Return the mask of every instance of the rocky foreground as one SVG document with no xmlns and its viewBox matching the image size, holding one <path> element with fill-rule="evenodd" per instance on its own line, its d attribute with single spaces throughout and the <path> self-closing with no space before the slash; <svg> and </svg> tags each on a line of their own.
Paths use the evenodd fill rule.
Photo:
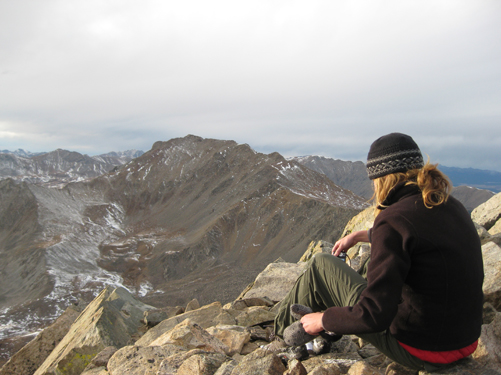
<svg viewBox="0 0 501 375">
<path fill-rule="evenodd" d="M 293 349 L 283 353 L 269 351 L 264 346 L 270 342 L 274 317 L 281 300 L 316 252 L 329 252 L 332 245 L 322 241 L 312 242 L 299 263 L 290 263 L 279 260 L 269 265 L 235 301 L 226 305 L 216 302 L 200 307 L 197 300 L 192 300 L 187 306 L 156 309 L 137 300 L 123 288 L 106 288 L 87 306 L 70 306 L 58 320 L 12 357 L 0 370 L 0 375 L 13 374 L 35 374 L 132 375 L 139 374 L 162 375 L 186 374 L 195 375 L 240 375 L 275 374 L 279 375 L 396 374 L 419 374 L 392 362 L 373 347 L 354 336 L 346 336 L 330 347 L 327 353 L 315 355 L 312 351 L 308 358 L 299 360 Z M 501 291 L 500 269 L 501 265 L 501 194 L 498 194 L 472 212 L 483 246 L 485 273 L 484 291 L 485 295 L 484 322 L 478 348 L 472 356 L 434 374 L 501 374 Z M 344 232 L 370 227 L 373 219 L 371 211 L 366 210 L 352 219 Z M 367 244 L 359 244 L 348 252 L 354 269 L 371 252 Z"/>
</svg>

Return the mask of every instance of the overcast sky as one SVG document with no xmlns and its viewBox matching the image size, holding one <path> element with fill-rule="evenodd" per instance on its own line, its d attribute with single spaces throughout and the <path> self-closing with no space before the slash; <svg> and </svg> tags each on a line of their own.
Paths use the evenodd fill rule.
<svg viewBox="0 0 501 375">
<path fill-rule="evenodd" d="M 331 0 L 322 1 L 266 0 L 241 1 L 101 0 L 0 0 L 0 150 L 50 151 L 61 148 L 91 155 L 133 149 L 150 150 L 153 143 L 191 134 L 246 143 L 259 152 L 280 152 L 283 156 L 317 155 L 348 160 L 365 160 L 369 146 L 379 136 L 395 131 L 410 134 L 432 161 L 451 166 L 501 170 L 501 0 L 387 0 L 383 1 Z"/>
</svg>

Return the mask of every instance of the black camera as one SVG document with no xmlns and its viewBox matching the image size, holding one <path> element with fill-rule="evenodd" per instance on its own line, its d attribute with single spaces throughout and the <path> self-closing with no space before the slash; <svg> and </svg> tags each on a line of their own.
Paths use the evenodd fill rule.
<svg viewBox="0 0 501 375">
<path fill-rule="evenodd" d="M 339 259 L 345 262 L 346 262 L 346 260 L 347 254 L 343 252 L 341 252 L 338 256 Z"/>
</svg>

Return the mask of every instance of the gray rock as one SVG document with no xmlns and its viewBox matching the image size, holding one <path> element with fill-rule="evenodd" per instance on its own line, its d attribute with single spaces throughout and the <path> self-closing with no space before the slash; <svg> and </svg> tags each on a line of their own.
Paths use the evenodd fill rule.
<svg viewBox="0 0 501 375">
<path fill-rule="evenodd" d="M 13 356 L 10 359 L 0 370 L 0 375 L 12 375 L 17 374 L 32 375 L 42 364 L 68 332 L 71 326 L 80 314 L 82 309 L 75 306 L 70 306 L 53 324 L 45 329 Z"/>
<path fill-rule="evenodd" d="M 168 344 L 175 345 L 181 347 L 185 350 L 197 349 L 201 349 L 206 351 L 215 352 L 226 354 L 230 353 L 230 348 L 220 340 L 210 334 L 203 328 L 189 319 L 187 319 L 177 325 L 171 330 L 166 332 L 151 343 L 150 346 L 162 346 Z"/>
<path fill-rule="evenodd" d="M 200 308 L 200 305 L 197 299 L 192 299 L 187 305 L 185 309 L 185 312 L 191 311 Z"/>
<path fill-rule="evenodd" d="M 485 300 L 493 305 L 497 310 L 501 310 L 501 279 L 499 276 L 501 272 L 501 247 L 496 243 L 491 241 L 482 246 L 482 251 L 484 266 L 484 281 L 483 288 Z"/>
<path fill-rule="evenodd" d="M 488 233 L 493 236 L 501 233 L 501 219 L 498 219 L 494 225 L 489 229 Z"/>
<path fill-rule="evenodd" d="M 117 348 L 113 346 L 109 346 L 104 349 L 95 356 L 91 361 L 84 371 L 89 371 L 89 370 L 101 367 L 106 367 L 111 357 L 114 355 L 117 350 Z"/>
<path fill-rule="evenodd" d="M 182 363 L 182 364 L 178 369 L 176 375 L 205 375 L 214 374 L 222 364 L 229 359 L 226 355 L 219 353 L 206 353 L 202 354 L 197 354 L 190 357 Z"/>
<path fill-rule="evenodd" d="M 497 312 L 490 324 L 483 324 L 482 329 L 481 336 L 479 340 L 479 344 L 476 350 L 471 357 L 484 364 L 497 364 L 501 369 L 501 313 Z"/>
<path fill-rule="evenodd" d="M 133 346 L 126 346 L 118 350 L 110 359 L 107 366 L 110 375 L 132 375 L 155 374 L 159 368 L 163 360 L 173 355 L 185 351 L 181 348 L 174 345 L 166 345 L 164 346 L 149 346 L 145 347 Z"/>
<path fill-rule="evenodd" d="M 307 249 L 300 259 L 299 261 L 302 262 L 306 262 L 310 260 L 315 254 L 320 253 L 331 253 L 333 245 L 332 243 L 321 240 L 317 241 L 311 241 Z"/>
<path fill-rule="evenodd" d="M 299 276 L 304 270 L 306 266 L 306 263 L 297 264 L 282 262 L 270 263 L 257 277 L 252 288 L 244 294 L 244 298 L 266 297 L 275 302 L 281 301 L 292 287 Z"/>
<path fill-rule="evenodd" d="M 340 375 L 341 373 L 339 367 L 335 367 L 331 365 L 319 365 L 307 373 L 310 375 Z"/>
<path fill-rule="evenodd" d="M 498 193 L 484 203 L 480 205 L 472 211 L 471 216 L 473 221 L 484 227 L 485 229 L 489 230 L 501 217 L 501 193 Z"/>
<path fill-rule="evenodd" d="M 159 324 L 147 331 L 135 344 L 139 346 L 147 346 L 156 339 L 166 332 L 174 328 L 178 324 L 189 318 L 194 322 L 200 325 L 201 327 L 206 328 L 222 323 L 220 318 L 218 318 L 223 311 L 222 306 L 220 302 L 214 302 L 214 303 L 204 306 L 196 310 L 193 310 L 173 317 L 163 321 Z M 233 325 L 235 322 L 233 319 Z"/>
<path fill-rule="evenodd" d="M 475 228 L 476 226 L 477 233 L 481 241 L 481 243 L 482 245 L 492 240 L 492 235 L 482 226 L 474 222 Z"/>
<path fill-rule="evenodd" d="M 182 351 L 171 355 L 162 361 L 156 375 L 168 375 L 177 374 L 178 369 L 182 366 L 184 362 L 192 356 L 197 355 L 204 355 L 204 354 L 208 355 L 212 352 L 208 352 L 201 349 L 194 349 L 189 351 Z"/>
<path fill-rule="evenodd" d="M 264 374 L 273 375 L 283 375 L 286 369 L 282 362 L 278 356 L 263 349 L 258 349 L 245 357 L 232 371 L 230 375 L 260 375 Z"/>
<path fill-rule="evenodd" d="M 276 315 L 265 308 L 258 306 L 253 306 L 241 312 L 236 318 L 237 324 L 244 327 L 257 325 L 265 322 L 269 322 L 274 320 Z"/>
<path fill-rule="evenodd" d="M 105 367 L 97 367 L 95 368 L 86 370 L 80 375 L 109 375 L 109 373 Z"/>
<path fill-rule="evenodd" d="M 284 375 L 307 375 L 307 372 L 305 368 L 299 360 L 295 359 L 289 361 L 287 365 L 287 369 Z"/>
<path fill-rule="evenodd" d="M 207 332 L 218 339 L 223 343 L 229 348 L 228 355 L 232 356 L 236 354 L 240 354 L 245 344 L 249 342 L 251 336 L 250 332 L 239 326 L 218 325 L 218 326 L 208 328 Z"/>
<path fill-rule="evenodd" d="M 144 312 L 144 317 L 143 319 L 145 324 L 150 328 L 155 326 L 162 321 L 172 317 L 180 314 L 184 312 L 184 308 L 178 306 L 176 307 L 168 307 L 160 309 L 154 309 Z"/>
<path fill-rule="evenodd" d="M 96 355 L 108 346 L 122 347 L 128 344 L 133 334 L 137 332 L 145 310 L 152 308 L 136 300 L 123 288 L 114 289 L 108 286 L 89 304 L 72 325 L 69 331 L 35 373 L 35 375 L 64 373 L 70 375 L 79 375 L 87 366 Z"/>
<path fill-rule="evenodd" d="M 252 298 L 237 299 L 233 302 L 228 304 L 224 306 L 225 309 L 244 310 L 249 307 L 258 306 L 272 307 L 276 304 L 268 298 L 264 297 L 254 297 Z"/>
<path fill-rule="evenodd" d="M 214 374 L 215 375 L 231 375 L 231 374 L 233 370 L 238 364 L 238 362 L 234 360 L 229 360 L 231 361 L 224 362 Z"/>
</svg>

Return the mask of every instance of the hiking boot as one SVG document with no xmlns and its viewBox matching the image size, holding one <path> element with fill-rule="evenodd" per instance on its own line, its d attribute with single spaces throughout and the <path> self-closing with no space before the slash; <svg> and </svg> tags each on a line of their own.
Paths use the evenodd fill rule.
<svg viewBox="0 0 501 375">
<path fill-rule="evenodd" d="M 290 306 L 290 311 L 291 315 L 294 319 L 299 320 L 305 315 L 312 313 L 313 313 L 313 310 L 309 307 L 302 305 L 298 304 L 294 304 Z"/>
<path fill-rule="evenodd" d="M 305 344 L 313 340 L 317 335 L 311 335 L 307 333 L 304 329 L 302 324 L 300 321 L 296 321 L 285 329 L 283 336 L 285 343 L 290 346 L 300 346 Z"/>
<path fill-rule="evenodd" d="M 317 355 L 323 354 L 331 352 L 332 347 L 335 342 L 342 338 L 342 335 L 329 335 L 325 332 L 321 332 L 319 336 L 315 337 L 312 343 L 312 351 L 311 349 L 312 354 Z"/>
<path fill-rule="evenodd" d="M 309 358 L 309 353 L 305 345 L 301 345 L 299 346 L 295 346 L 287 348 L 286 351 L 277 354 L 277 355 L 286 366 L 288 362 L 293 359 L 302 360 Z"/>
</svg>

